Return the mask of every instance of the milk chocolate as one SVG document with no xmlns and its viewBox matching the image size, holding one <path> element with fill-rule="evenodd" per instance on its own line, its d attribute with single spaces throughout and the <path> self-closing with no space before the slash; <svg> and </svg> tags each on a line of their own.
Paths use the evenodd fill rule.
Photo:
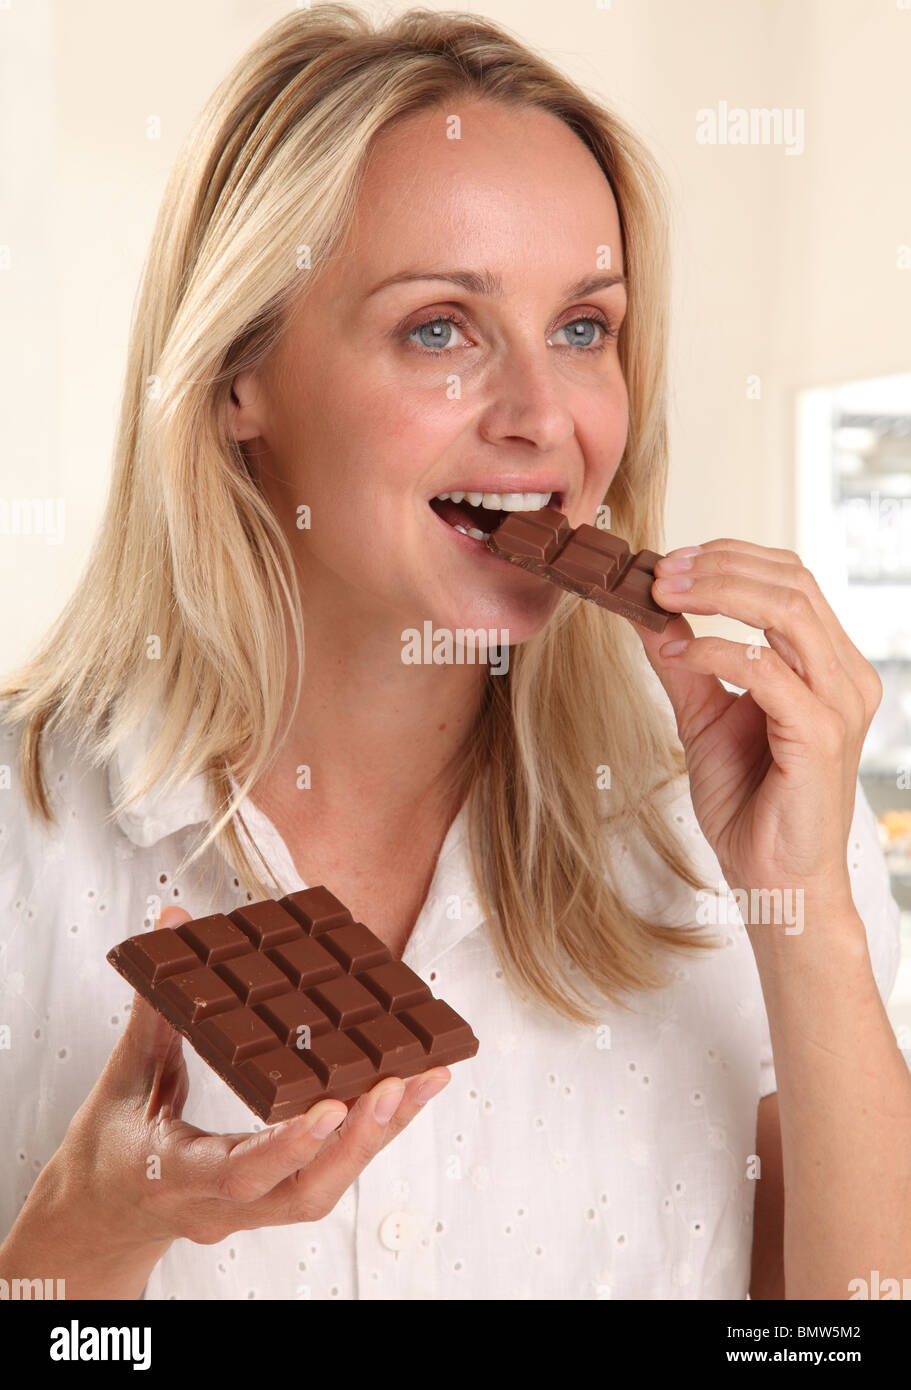
<svg viewBox="0 0 911 1390">
<path fill-rule="evenodd" d="M 325 887 L 319 886 L 187 922 L 176 928 L 158 928 L 124 940 L 108 952 L 107 959 L 262 1120 L 270 1124 L 296 1116 L 324 1098 L 351 1101 L 386 1077 L 407 1077 L 474 1056 L 480 1046 L 469 1025 L 445 1001 L 435 998 L 426 983 L 399 959 Z"/>
<path fill-rule="evenodd" d="M 660 607 L 651 596 L 655 565 L 662 556 L 648 549 L 632 553 L 627 542 L 609 531 L 584 524 L 572 529 L 565 515 L 555 508 L 546 507 L 533 512 L 513 512 L 488 536 L 487 544 L 492 551 L 534 574 L 601 606 L 657 632 L 663 632 L 669 620 L 676 615 Z"/>
</svg>

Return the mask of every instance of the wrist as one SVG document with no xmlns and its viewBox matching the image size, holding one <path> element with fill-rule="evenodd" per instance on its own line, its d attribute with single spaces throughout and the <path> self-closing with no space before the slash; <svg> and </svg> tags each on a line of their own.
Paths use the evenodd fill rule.
<svg viewBox="0 0 911 1390">
<path fill-rule="evenodd" d="M 812 922 L 846 924 L 846 931 L 862 924 L 853 899 L 853 888 L 847 872 L 786 881 L 773 875 L 748 874 L 722 865 L 722 876 L 735 899 L 746 927 L 765 930 L 768 935 L 800 935 L 804 925 Z"/>
<path fill-rule="evenodd" d="M 873 974 L 865 926 L 852 900 L 846 903 L 843 898 L 808 894 L 795 913 L 795 921 L 789 925 L 746 923 L 746 932 L 766 991 L 777 980 L 787 989 L 827 988 L 826 981 L 833 983 L 851 978 L 858 982 Z"/>
<path fill-rule="evenodd" d="M 174 1238 L 145 1228 L 138 1209 L 125 1213 L 119 1209 L 120 1204 L 92 1195 L 84 1182 L 74 1185 L 55 1155 L 41 1172 L 30 1197 L 56 1248 L 64 1248 L 75 1262 L 92 1266 L 93 1270 L 122 1272 L 128 1269 L 151 1269 L 169 1247 Z"/>
<path fill-rule="evenodd" d="M 84 1192 L 71 1197 L 62 1169 L 52 1161 L 43 1169 L 0 1250 L 0 1277 L 7 1280 L 52 1281 L 57 1297 L 72 1300 L 140 1300 L 152 1269 L 169 1246 L 170 1241 L 133 1240 L 113 1228 L 115 1223 L 85 1201 Z"/>
</svg>

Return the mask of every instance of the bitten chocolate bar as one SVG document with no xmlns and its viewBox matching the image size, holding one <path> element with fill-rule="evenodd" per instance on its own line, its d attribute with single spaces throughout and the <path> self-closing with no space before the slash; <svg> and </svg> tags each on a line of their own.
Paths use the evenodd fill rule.
<svg viewBox="0 0 911 1390">
<path fill-rule="evenodd" d="M 406 1078 L 439 1065 L 447 1065 L 474 1056 L 480 1046 L 469 1025 L 400 960 L 324 886 L 318 886 L 270 900 L 131 937 L 108 951 L 107 959 L 135 989 L 187 1039 L 196 1051 L 257 1115 L 269 1124 L 293 1117 L 323 1099 L 353 1100 L 388 1076 Z"/>
<path fill-rule="evenodd" d="M 651 596 L 655 564 L 662 556 L 646 549 L 632 554 L 626 541 L 610 532 L 585 524 L 573 529 L 565 516 L 556 508 L 546 507 L 536 511 L 511 513 L 487 539 L 488 548 L 511 562 L 580 596 L 657 632 L 662 632 L 673 615 L 660 607 Z"/>
</svg>

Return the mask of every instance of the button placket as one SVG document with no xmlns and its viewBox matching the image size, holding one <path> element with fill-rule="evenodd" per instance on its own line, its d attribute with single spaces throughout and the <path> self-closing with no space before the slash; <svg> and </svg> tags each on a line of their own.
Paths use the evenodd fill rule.
<svg viewBox="0 0 911 1390">
<path fill-rule="evenodd" d="M 415 1189 L 414 1170 L 402 1153 L 394 1153 L 395 1146 L 409 1140 L 407 1133 L 398 1137 L 369 1163 L 359 1177 L 356 1230 L 356 1256 L 359 1296 L 363 1299 L 405 1299 L 423 1297 L 429 1278 L 428 1261 L 432 1261 L 431 1245 L 426 1239 L 426 1193 Z"/>
</svg>

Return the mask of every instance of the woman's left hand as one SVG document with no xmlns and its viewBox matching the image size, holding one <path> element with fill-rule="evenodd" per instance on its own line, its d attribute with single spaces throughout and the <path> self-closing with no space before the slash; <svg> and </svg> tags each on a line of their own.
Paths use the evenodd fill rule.
<svg viewBox="0 0 911 1390">
<path fill-rule="evenodd" d="M 738 540 L 718 539 L 675 551 L 657 564 L 653 599 L 679 616 L 660 635 L 635 624 L 650 662 L 671 699 L 687 761 L 694 811 L 730 886 L 749 889 L 802 888 L 828 903 L 852 903 L 846 849 L 854 810 L 858 766 L 864 740 L 883 693 L 879 675 L 848 638 L 813 577 L 796 554 Z M 715 636 L 695 637 L 682 611 L 701 615 L 722 614 L 763 631 L 770 646 L 740 643 Z M 679 639 L 688 643 L 678 655 L 661 651 Z M 688 588 L 669 589 L 663 580 L 690 580 Z M 743 689 L 740 695 L 727 691 L 721 679 Z"/>
</svg>

